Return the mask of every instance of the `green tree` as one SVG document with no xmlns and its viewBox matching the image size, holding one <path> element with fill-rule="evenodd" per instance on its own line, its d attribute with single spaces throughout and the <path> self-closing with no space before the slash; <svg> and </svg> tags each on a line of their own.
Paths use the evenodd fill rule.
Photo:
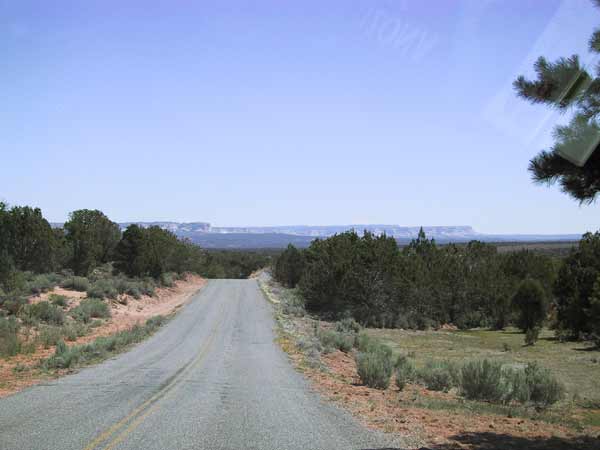
<svg viewBox="0 0 600 450">
<path fill-rule="evenodd" d="M 146 270 L 146 265 L 144 259 L 144 251 L 145 241 L 144 230 L 136 224 L 132 224 L 127 227 L 122 236 L 115 249 L 114 256 L 114 268 L 121 271 L 131 277 L 138 277 L 144 275 Z"/>
<path fill-rule="evenodd" d="M 39 208 L 23 207 L 11 207 L 8 216 L 9 225 L 8 233 L 10 237 L 9 252 L 17 269 L 25 271 L 31 271 L 39 273 L 52 271 L 55 267 L 55 256 L 56 244 L 54 234 L 50 225 L 43 216 Z"/>
<path fill-rule="evenodd" d="M 14 269 L 14 262 L 9 249 L 10 246 L 11 228 L 7 204 L 0 202 L 0 286 L 4 286 L 9 280 Z"/>
<path fill-rule="evenodd" d="M 517 326 L 526 333 L 526 340 L 528 344 L 533 344 L 537 338 L 540 329 L 547 315 L 547 307 L 546 292 L 539 281 L 528 278 L 521 282 L 512 300 L 513 305 L 518 312 Z"/>
<path fill-rule="evenodd" d="M 156 278 L 160 278 L 160 275 L 172 269 L 172 260 L 173 256 L 176 251 L 179 242 L 176 236 L 172 233 L 157 226 L 151 226 L 145 230 L 144 260 L 148 274 Z"/>
<path fill-rule="evenodd" d="M 600 348 L 600 274 L 595 281 L 590 301 L 590 306 L 587 312 L 589 317 L 590 329 L 592 338 L 596 344 L 596 346 Z"/>
<path fill-rule="evenodd" d="M 70 265 L 76 275 L 86 275 L 96 266 L 110 261 L 114 250 L 120 238 L 120 227 L 99 210 L 90 210 L 84 209 L 72 212 L 69 217 L 69 221 L 64 224 L 64 228 L 66 232 L 66 239 L 72 247 L 72 257 Z"/>
<path fill-rule="evenodd" d="M 560 58 L 553 63 L 541 56 L 533 66 L 537 76 L 536 80 L 528 80 L 522 75 L 514 81 L 514 86 L 519 96 L 535 104 L 545 104 L 562 112 L 573 111 L 572 121 L 567 125 L 555 127 L 555 143 L 550 149 L 542 151 L 531 160 L 529 168 L 535 182 L 551 184 L 558 182 L 564 192 L 581 202 L 592 203 L 600 190 L 600 152 L 597 148 L 600 144 L 600 128 L 597 121 L 600 113 L 600 66 L 596 65 L 592 73 L 581 64 L 578 55 L 565 58 Z M 596 29 L 589 42 L 589 50 L 595 54 L 600 53 L 600 29 Z M 575 165 L 573 155 L 588 155 L 592 152 L 585 164 L 581 165 L 582 159 Z M 600 6 L 600 0 L 594 0 L 595 5 Z M 564 155 L 571 155 L 570 160 L 565 159 Z"/>
<path fill-rule="evenodd" d="M 556 300 L 558 331 L 566 332 L 573 338 L 577 338 L 592 331 L 593 325 L 589 315 L 590 303 L 594 290 L 594 286 L 600 274 L 600 232 L 585 234 L 580 241 L 577 249 L 572 252 L 564 261 L 559 271 L 554 287 L 554 293 Z"/>
<path fill-rule="evenodd" d="M 297 248 L 290 243 L 287 248 L 279 256 L 276 261 L 274 269 L 274 275 L 276 279 L 286 286 L 292 288 L 296 286 L 300 280 L 302 274 L 304 262 L 302 253 Z"/>
</svg>

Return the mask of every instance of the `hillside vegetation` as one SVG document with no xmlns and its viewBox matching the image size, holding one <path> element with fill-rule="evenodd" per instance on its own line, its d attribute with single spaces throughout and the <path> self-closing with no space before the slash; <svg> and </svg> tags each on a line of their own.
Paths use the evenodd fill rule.
<svg viewBox="0 0 600 450">
<path fill-rule="evenodd" d="M 501 330 L 510 325 L 518 326 L 524 333 L 528 344 L 534 344 L 542 326 L 547 325 L 554 329 L 558 339 L 583 339 L 598 343 L 600 334 L 600 233 L 587 233 L 565 258 L 552 257 L 527 250 L 500 253 L 494 245 L 473 241 L 465 245 L 438 245 L 421 231 L 418 238 L 400 250 L 395 240 L 384 235 L 376 236 L 368 232 L 361 236 L 354 232 L 343 233 L 324 240 L 315 240 L 307 250 L 299 250 L 291 246 L 278 257 L 273 270 L 275 278 L 287 287 L 298 287 L 308 311 L 327 319 L 353 318 L 363 326 L 425 330 L 447 324 L 463 330 L 480 327 Z"/>
</svg>

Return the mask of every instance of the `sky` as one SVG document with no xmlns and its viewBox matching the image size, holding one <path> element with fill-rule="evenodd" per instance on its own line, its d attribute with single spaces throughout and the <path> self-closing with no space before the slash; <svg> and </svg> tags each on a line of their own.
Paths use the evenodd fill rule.
<svg viewBox="0 0 600 450">
<path fill-rule="evenodd" d="M 206 221 L 218 226 L 328 224 L 470 225 L 482 233 L 579 233 L 600 228 L 600 205 L 581 205 L 554 187 L 534 185 L 527 170 L 529 159 L 552 143 L 552 128 L 568 118 L 516 98 L 511 83 L 519 74 L 532 75 L 532 64 L 541 54 L 551 59 L 578 53 L 586 64 L 593 64 L 586 42 L 600 21 L 600 13 L 588 0 L 318 1 L 285 2 L 279 1 L 12 1 L 0 0 L 0 199 L 12 204 L 38 206 L 50 221 L 64 221 L 70 211 L 82 208 L 100 209 L 115 221 L 157 220 Z"/>
</svg>

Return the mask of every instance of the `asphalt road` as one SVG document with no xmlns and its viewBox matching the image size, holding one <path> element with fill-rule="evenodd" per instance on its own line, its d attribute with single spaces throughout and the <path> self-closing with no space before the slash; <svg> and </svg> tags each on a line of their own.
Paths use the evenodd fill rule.
<svg viewBox="0 0 600 450">
<path fill-rule="evenodd" d="M 46 384 L 35 386 L 12 396 L 0 400 L 0 450 L 55 450 L 132 449 L 157 450 L 180 449 L 232 450 L 285 450 L 374 449 L 391 447 L 385 436 L 362 427 L 347 413 L 321 400 L 300 374 L 292 368 L 286 356 L 274 342 L 274 323 L 270 304 L 265 300 L 255 280 L 216 280 L 210 282 L 174 319 L 151 338 L 129 351 L 103 363 Z"/>
</svg>

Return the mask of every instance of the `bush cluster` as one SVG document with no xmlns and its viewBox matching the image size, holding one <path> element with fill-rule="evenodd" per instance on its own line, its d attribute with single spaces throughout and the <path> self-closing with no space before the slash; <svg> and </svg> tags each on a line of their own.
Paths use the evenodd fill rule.
<svg viewBox="0 0 600 450">
<path fill-rule="evenodd" d="M 38 294 L 46 292 L 54 288 L 60 281 L 60 277 L 54 274 L 40 274 L 33 276 L 30 280 L 26 282 L 26 290 L 34 294 Z"/>
<path fill-rule="evenodd" d="M 49 302 L 53 305 L 58 306 L 63 308 L 68 306 L 68 299 L 66 296 L 62 295 L 54 294 L 50 294 L 49 297 Z"/>
<path fill-rule="evenodd" d="M 417 372 L 417 379 L 428 389 L 434 391 L 442 391 L 446 392 L 453 387 L 457 386 L 459 382 L 459 367 L 455 364 L 449 361 L 428 360 L 423 368 L 419 369 Z"/>
<path fill-rule="evenodd" d="M 386 389 L 389 385 L 394 366 L 392 356 L 392 349 L 386 345 L 373 340 L 365 339 L 363 335 L 359 340 L 358 346 L 359 350 L 356 356 L 357 369 L 360 379 L 366 386 L 378 389 Z"/>
<path fill-rule="evenodd" d="M 110 309 L 107 303 L 98 298 L 87 298 L 82 300 L 79 305 L 70 311 L 70 315 L 76 320 L 86 324 L 90 323 L 92 318 L 106 318 L 110 317 Z"/>
<path fill-rule="evenodd" d="M 513 403 L 528 404 L 546 408 L 561 400 L 564 396 L 564 387 L 549 371 L 535 363 L 530 363 L 523 367 L 514 367 L 506 366 L 499 362 L 487 359 L 481 359 L 469 361 L 462 365 L 450 361 L 440 360 L 428 360 L 422 368 L 416 368 L 412 360 L 405 355 L 400 355 L 394 363 L 391 348 L 363 332 L 358 334 L 355 342 L 358 351 L 356 357 L 358 375 L 364 384 L 372 388 L 384 389 L 388 387 L 392 373 L 394 371 L 396 385 L 402 391 L 409 382 L 421 383 L 429 390 L 446 392 L 454 388 L 466 399 L 508 404 Z"/>
<path fill-rule="evenodd" d="M 339 332 L 332 330 L 319 331 L 319 339 L 325 353 L 329 353 L 334 350 L 338 349 L 346 353 L 350 351 L 353 348 L 355 340 L 355 333 Z"/>
<path fill-rule="evenodd" d="M 145 324 L 141 326 L 136 325 L 129 330 L 122 331 L 110 336 L 97 338 L 93 342 L 82 345 L 76 345 L 69 347 L 63 340 L 59 340 L 56 345 L 55 354 L 39 363 L 44 370 L 70 368 L 76 365 L 83 365 L 105 357 L 112 353 L 120 351 L 131 344 L 139 342 L 151 334 L 164 323 L 165 319 L 163 316 L 156 316 L 147 320 Z"/>
<path fill-rule="evenodd" d="M 104 298 L 114 299 L 117 297 L 118 293 L 115 283 L 112 279 L 99 279 L 90 286 L 87 291 L 87 296 L 90 297 L 103 299 Z"/>
<path fill-rule="evenodd" d="M 65 320 L 65 315 L 62 308 L 47 301 L 42 301 L 37 303 L 24 305 L 19 312 L 19 316 L 26 325 L 34 325 L 40 322 L 52 325 L 62 325 Z"/>
</svg>

